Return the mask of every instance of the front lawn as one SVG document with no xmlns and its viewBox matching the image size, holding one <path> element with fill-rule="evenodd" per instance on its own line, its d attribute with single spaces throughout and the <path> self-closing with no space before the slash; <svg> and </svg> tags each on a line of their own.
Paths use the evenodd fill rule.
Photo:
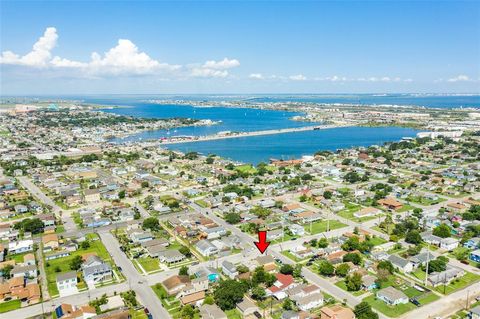
<svg viewBox="0 0 480 319">
<path fill-rule="evenodd" d="M 341 280 L 334 284 L 338 287 L 350 293 L 355 296 L 360 296 L 367 292 L 361 288 L 359 291 L 348 291 L 345 281 L 346 280 Z"/>
<path fill-rule="evenodd" d="M 304 225 L 304 229 L 308 232 L 312 234 L 312 235 L 324 232 L 328 231 L 327 230 L 327 226 L 329 226 L 329 231 L 345 227 L 347 227 L 347 225 L 340 222 L 336 220 L 332 220 L 326 221 L 328 220 L 322 220 L 324 221 L 320 221 L 313 223 L 312 223 L 311 227 L 309 223 L 308 223 Z"/>
<path fill-rule="evenodd" d="M 466 274 L 460 278 L 454 280 L 449 284 L 445 286 L 446 285 L 441 285 L 434 288 L 437 291 L 443 294 L 449 294 L 462 289 L 480 280 L 480 276 L 469 272 L 466 272 Z"/>
<path fill-rule="evenodd" d="M 0 303 L 0 313 L 3 313 L 17 309 L 21 307 L 21 301 L 19 300 L 13 300 L 9 301 Z"/>
<path fill-rule="evenodd" d="M 147 273 L 159 270 L 160 268 L 159 264 L 159 260 L 156 258 L 149 257 L 145 257 L 143 258 L 138 258 L 137 260 L 138 262 Z"/>
<path fill-rule="evenodd" d="M 412 310 L 416 308 L 415 304 L 410 303 L 397 305 L 393 306 L 388 305 L 381 300 L 377 299 L 375 295 L 370 295 L 362 300 L 369 304 L 375 309 L 381 312 L 387 316 L 395 318 L 400 316 L 407 312 Z"/>
</svg>

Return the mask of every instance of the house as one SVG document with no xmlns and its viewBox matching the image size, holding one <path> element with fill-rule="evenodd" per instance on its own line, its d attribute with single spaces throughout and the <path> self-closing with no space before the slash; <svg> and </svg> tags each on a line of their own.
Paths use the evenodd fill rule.
<svg viewBox="0 0 480 319">
<path fill-rule="evenodd" d="M 220 226 L 218 226 L 216 227 L 208 228 L 204 230 L 204 232 L 207 236 L 207 239 L 215 239 L 225 235 L 227 233 L 224 227 Z"/>
<path fill-rule="evenodd" d="M 469 310 L 468 317 L 470 319 L 480 319 L 480 306 L 477 306 Z"/>
<path fill-rule="evenodd" d="M 381 213 L 381 210 L 373 207 L 366 207 L 356 212 L 353 213 L 354 217 L 359 218 L 366 217 L 370 217 L 375 216 Z"/>
<path fill-rule="evenodd" d="M 56 318 L 61 319 L 88 319 L 96 316 L 96 311 L 94 307 L 88 305 L 82 306 L 77 307 L 69 304 L 62 304 L 56 308 L 55 307 L 55 312 Z"/>
<path fill-rule="evenodd" d="M 392 264 L 394 267 L 401 271 L 405 273 L 409 273 L 413 271 L 413 265 L 410 261 L 396 255 L 390 255 L 388 258 L 388 259 Z"/>
<path fill-rule="evenodd" d="M 441 272 L 435 272 L 429 275 L 428 280 L 429 283 L 434 287 L 441 285 L 448 285 L 451 281 L 461 277 L 465 274 L 464 270 L 460 268 L 449 266 L 448 265 L 446 270 Z"/>
<path fill-rule="evenodd" d="M 248 298 L 245 297 L 241 302 L 237 304 L 236 308 L 244 318 L 249 316 L 255 313 L 260 311 L 258 307 Z"/>
<path fill-rule="evenodd" d="M 227 319 L 227 315 L 216 305 L 215 304 L 211 305 L 205 304 L 199 308 L 200 312 L 200 315 L 201 319 Z"/>
<path fill-rule="evenodd" d="M 296 236 L 303 236 L 305 233 L 305 228 L 297 224 L 291 224 L 290 226 L 289 224 L 289 229 L 295 237 Z"/>
<path fill-rule="evenodd" d="M 480 238 L 476 237 L 468 240 L 463 244 L 463 247 L 470 249 L 476 249 L 480 244 Z"/>
<path fill-rule="evenodd" d="M 205 277 L 208 278 L 209 282 L 216 282 L 218 281 L 220 277 L 218 272 L 215 268 L 209 267 L 202 267 L 196 271 L 194 275 L 195 275 L 196 278 L 201 278 Z"/>
<path fill-rule="evenodd" d="M 258 265 L 258 266 L 262 266 L 267 272 L 271 272 L 275 270 L 276 270 L 276 266 L 275 261 L 272 256 L 268 255 L 263 255 L 259 256 L 255 259 Z"/>
<path fill-rule="evenodd" d="M 169 296 L 175 295 L 178 293 L 190 283 L 190 280 L 188 276 L 184 276 L 174 275 L 161 282 L 162 286 L 164 287 L 166 291 Z"/>
<path fill-rule="evenodd" d="M 14 277 L 9 280 L 0 282 L 0 300 L 19 300 L 27 305 L 34 304 L 40 302 L 41 294 L 39 285 L 36 283 L 27 281 L 24 277 Z"/>
<path fill-rule="evenodd" d="M 83 278 L 87 284 L 96 284 L 100 283 L 104 281 L 111 280 L 113 274 L 111 266 L 107 263 L 106 263 L 99 257 L 95 255 L 91 255 L 82 266 Z"/>
<path fill-rule="evenodd" d="M 23 260 L 23 264 L 26 266 L 32 265 L 36 265 L 36 262 L 35 257 L 33 253 L 29 253 L 25 255 L 24 254 Z M 0 248 L 1 249 L 2 249 L 1 245 Z"/>
<path fill-rule="evenodd" d="M 217 253 L 218 253 L 218 249 L 212 243 L 207 240 L 200 240 L 195 244 L 195 248 L 204 256 L 208 257 Z"/>
<path fill-rule="evenodd" d="M 320 309 L 320 319 L 355 319 L 355 315 L 351 309 L 344 307 L 340 305 L 334 305 L 332 306 L 327 306 Z"/>
<path fill-rule="evenodd" d="M 95 203 L 100 202 L 100 191 L 97 189 L 88 189 L 84 190 L 84 199 L 86 203 Z"/>
<path fill-rule="evenodd" d="M 425 264 L 426 264 L 427 261 L 430 261 L 435 259 L 435 256 L 429 252 L 424 252 L 414 256 L 410 257 L 409 261 L 410 260 L 413 264 L 413 268 L 417 268 Z"/>
<path fill-rule="evenodd" d="M 183 261 L 186 257 L 181 253 L 180 253 L 178 249 L 170 249 L 168 250 L 164 250 L 159 252 L 158 255 L 159 260 L 162 262 L 169 264 L 175 263 Z"/>
<path fill-rule="evenodd" d="M 378 200 L 378 204 L 382 205 L 383 206 L 388 209 L 397 210 L 401 209 L 403 206 L 403 204 L 393 198 L 389 197 L 386 198 Z"/>
<path fill-rule="evenodd" d="M 70 252 L 65 250 L 61 250 L 63 251 L 56 252 L 52 254 L 45 255 L 45 260 L 47 261 L 70 256 Z"/>
<path fill-rule="evenodd" d="M 316 293 L 309 294 L 303 297 L 299 298 L 295 300 L 297 306 L 300 310 L 307 311 L 320 306 L 323 305 L 324 299 L 323 294 L 320 292 L 314 292 Z"/>
<path fill-rule="evenodd" d="M 478 249 L 476 250 L 471 252 L 469 255 L 470 260 L 477 262 L 479 262 L 480 264 L 480 249 Z"/>
<path fill-rule="evenodd" d="M 59 244 L 58 237 L 56 234 L 47 234 L 49 235 L 45 235 L 42 237 L 43 251 L 49 251 L 54 250 L 59 248 Z"/>
<path fill-rule="evenodd" d="M 283 311 L 281 316 L 280 319 L 300 319 L 300 313 L 296 311 L 290 310 L 286 310 L 288 311 Z"/>
<path fill-rule="evenodd" d="M 440 242 L 440 248 L 441 248 L 445 250 L 451 251 L 458 247 L 459 245 L 459 240 L 455 238 L 447 237 L 449 238 L 442 238 Z"/>
<path fill-rule="evenodd" d="M 225 275 L 231 279 L 234 279 L 238 274 L 238 272 L 235 265 L 232 263 L 226 260 L 222 262 L 222 271 Z"/>
<path fill-rule="evenodd" d="M 420 234 L 423 240 L 424 241 L 432 245 L 439 246 L 441 242 L 442 238 L 438 236 L 434 235 L 430 232 L 424 232 Z"/>
<path fill-rule="evenodd" d="M 180 298 L 180 301 L 182 305 L 188 305 L 186 304 L 193 305 L 198 305 L 202 304 L 203 300 L 205 297 L 205 291 L 198 291 L 200 292 L 193 293 Z"/>
<path fill-rule="evenodd" d="M 9 242 L 8 250 L 10 254 L 18 254 L 33 251 L 33 240 L 29 239 L 26 240 L 16 241 Z"/>
<path fill-rule="evenodd" d="M 363 289 L 368 290 L 372 290 L 378 288 L 377 282 L 377 278 L 371 275 L 366 275 L 362 277 L 362 285 Z"/>
<path fill-rule="evenodd" d="M 56 280 L 56 285 L 60 295 L 60 297 L 68 296 L 74 294 L 78 293 L 77 282 L 77 275 L 76 271 L 71 271 L 69 272 L 57 275 Z"/>
<path fill-rule="evenodd" d="M 390 305 L 407 304 L 409 301 L 408 297 L 402 292 L 391 286 L 388 287 L 380 290 L 379 290 L 376 295 L 378 299 L 379 299 Z"/>
<path fill-rule="evenodd" d="M 152 246 L 148 246 L 144 249 L 146 250 L 149 257 L 154 258 L 158 258 L 160 253 L 165 251 L 167 249 L 165 246 L 161 245 L 156 245 Z"/>
<path fill-rule="evenodd" d="M 280 273 L 276 273 L 278 274 L 275 274 L 276 280 L 277 279 L 272 286 L 266 289 L 267 296 L 273 296 L 279 300 L 281 300 L 287 297 L 285 290 L 287 290 L 290 286 L 294 285 L 294 280 L 293 276 L 289 275 L 285 275 Z"/>
<path fill-rule="evenodd" d="M 151 232 L 147 231 L 134 231 L 134 232 L 130 234 L 130 239 L 135 243 L 141 243 L 149 241 L 154 239 L 154 237 Z"/>
<path fill-rule="evenodd" d="M 36 265 L 26 265 L 26 266 L 19 264 L 21 265 L 15 265 L 13 269 L 12 269 L 10 273 L 13 277 L 32 278 L 36 278 L 37 276 L 37 269 Z"/>
</svg>

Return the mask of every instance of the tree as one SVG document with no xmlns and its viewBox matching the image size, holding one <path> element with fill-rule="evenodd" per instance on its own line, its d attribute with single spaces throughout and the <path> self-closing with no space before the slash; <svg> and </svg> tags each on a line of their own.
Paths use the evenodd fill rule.
<svg viewBox="0 0 480 319">
<path fill-rule="evenodd" d="M 191 256 L 191 252 L 189 248 L 185 246 L 183 246 L 179 248 L 179 252 L 186 256 L 186 257 L 190 257 Z"/>
<path fill-rule="evenodd" d="M 186 276 L 190 275 L 188 273 L 188 268 L 189 270 L 188 266 L 182 266 L 179 270 L 179 275 L 182 276 Z"/>
<path fill-rule="evenodd" d="M 449 226 L 443 223 L 433 229 L 433 234 L 442 238 L 446 238 L 451 236 L 451 230 Z"/>
<path fill-rule="evenodd" d="M 149 229 L 152 231 L 156 231 L 160 230 L 160 226 L 159 221 L 157 218 L 153 217 L 149 217 L 144 220 L 142 225 L 143 229 Z"/>
<path fill-rule="evenodd" d="M 195 312 L 194 308 L 190 305 L 186 305 L 182 307 L 181 312 L 181 318 L 184 319 L 193 319 L 195 316 Z"/>
<path fill-rule="evenodd" d="M 257 286 L 252 289 L 252 294 L 251 294 L 253 299 L 258 300 L 262 300 L 264 299 L 266 295 L 266 290 L 261 287 Z"/>
<path fill-rule="evenodd" d="M 30 232 L 33 234 L 43 233 L 44 226 L 43 222 L 38 218 L 26 218 L 19 222 L 14 225 L 14 229 L 21 230 L 24 232 Z"/>
<path fill-rule="evenodd" d="M 318 248 L 324 248 L 328 247 L 329 243 L 327 238 L 323 238 L 323 237 L 319 239 L 317 243 Z"/>
<path fill-rule="evenodd" d="M 239 302 L 243 299 L 243 296 L 247 290 L 245 286 L 241 283 L 237 281 L 233 280 L 226 280 L 220 282 L 217 287 L 214 291 L 214 298 L 217 305 L 223 310 L 227 310 L 234 309 Z"/>
<path fill-rule="evenodd" d="M 207 157 L 205 161 L 206 164 L 213 164 L 214 162 L 214 158 L 212 157 Z"/>
<path fill-rule="evenodd" d="M 81 268 L 83 261 L 81 256 L 80 255 L 76 255 L 70 262 L 70 269 L 75 270 L 79 270 Z"/>
<path fill-rule="evenodd" d="M 326 199 L 331 199 L 333 194 L 331 191 L 327 190 L 325 192 L 324 190 L 323 197 Z"/>
<path fill-rule="evenodd" d="M 350 266 L 348 264 L 344 263 L 341 263 L 343 264 L 338 265 L 335 270 L 335 274 L 338 276 L 343 277 L 347 276 L 350 270 Z"/>
<path fill-rule="evenodd" d="M 85 250 L 89 248 L 90 248 L 90 244 L 89 240 L 84 240 L 81 244 L 81 248 Z"/>
<path fill-rule="evenodd" d="M 7 279 L 9 279 L 11 276 L 11 272 L 13 269 L 14 268 L 13 265 L 7 264 L 2 270 L 3 274 L 3 277 Z"/>
<path fill-rule="evenodd" d="M 367 302 L 363 301 L 356 305 L 354 309 L 354 313 L 357 319 L 378 319 L 378 314 L 372 311 L 370 304 Z"/>
<path fill-rule="evenodd" d="M 142 181 L 141 183 L 141 187 L 144 188 L 148 188 L 149 186 L 149 182 L 147 181 Z"/>
<path fill-rule="evenodd" d="M 349 253 L 343 256 L 343 262 L 351 262 L 355 264 L 356 265 L 360 265 L 362 262 L 362 258 L 360 254 L 356 253 Z"/>
<path fill-rule="evenodd" d="M 348 291 L 358 291 L 361 289 L 362 283 L 362 278 L 360 274 L 355 272 L 353 275 L 347 276 L 345 280 L 346 286 Z"/>
<path fill-rule="evenodd" d="M 320 262 L 318 268 L 320 274 L 326 276 L 331 276 L 334 274 L 335 270 L 334 266 L 329 262 L 325 260 L 324 260 Z"/>
<path fill-rule="evenodd" d="M 280 273 L 287 275 L 291 275 L 292 274 L 294 270 L 293 266 L 292 266 L 288 264 L 283 264 L 280 269 Z"/>
<path fill-rule="evenodd" d="M 240 222 L 241 220 L 240 214 L 236 213 L 227 213 L 229 214 L 225 215 L 225 220 L 230 224 L 236 224 Z"/>
<path fill-rule="evenodd" d="M 393 265 L 390 261 L 386 260 L 382 261 L 380 261 L 377 266 L 377 269 L 382 269 L 387 270 L 390 274 L 394 274 L 393 273 L 395 269 Z"/>
<path fill-rule="evenodd" d="M 250 269 L 246 266 L 241 264 L 237 266 L 236 269 L 240 274 L 247 273 L 249 270 Z"/>
<path fill-rule="evenodd" d="M 287 311 L 293 309 L 293 303 L 291 299 L 287 297 L 283 302 L 282 304 L 282 308 Z"/>
<path fill-rule="evenodd" d="M 118 196 L 120 199 L 124 199 L 126 195 L 126 194 L 125 190 L 121 190 L 118 194 Z"/>
<path fill-rule="evenodd" d="M 417 245 L 423 242 L 422 238 L 418 230 L 410 230 L 406 235 L 405 240 L 408 244 L 409 243 Z"/>
<path fill-rule="evenodd" d="M 209 296 L 211 295 L 207 296 L 206 296 L 203 303 L 205 304 L 212 305 L 215 303 L 213 296 Z"/>
</svg>

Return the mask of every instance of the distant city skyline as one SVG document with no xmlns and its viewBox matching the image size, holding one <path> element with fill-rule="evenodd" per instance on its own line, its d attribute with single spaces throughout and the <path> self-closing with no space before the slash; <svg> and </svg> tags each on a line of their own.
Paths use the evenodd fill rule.
<svg viewBox="0 0 480 319">
<path fill-rule="evenodd" d="M 0 13 L 1 22 L 0 61 L 0 95 L 71 94 L 174 94 L 337 93 L 392 93 L 415 92 L 446 93 L 480 93 L 480 3 L 475 1 L 359 2 L 272 2 L 216 2 L 108 1 L 102 2 L 2 1 Z"/>
</svg>

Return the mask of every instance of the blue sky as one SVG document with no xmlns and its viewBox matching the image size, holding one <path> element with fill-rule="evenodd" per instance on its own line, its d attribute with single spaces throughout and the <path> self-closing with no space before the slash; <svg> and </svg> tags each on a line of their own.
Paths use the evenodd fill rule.
<svg viewBox="0 0 480 319">
<path fill-rule="evenodd" d="M 0 13 L 1 27 L 1 94 L 164 93 L 274 93 L 463 92 L 480 93 L 480 1 L 434 1 L 329 2 L 287 1 L 207 2 L 203 1 L 175 2 L 151 1 L 81 1 L 57 2 L 2 1 Z"/>
</svg>

